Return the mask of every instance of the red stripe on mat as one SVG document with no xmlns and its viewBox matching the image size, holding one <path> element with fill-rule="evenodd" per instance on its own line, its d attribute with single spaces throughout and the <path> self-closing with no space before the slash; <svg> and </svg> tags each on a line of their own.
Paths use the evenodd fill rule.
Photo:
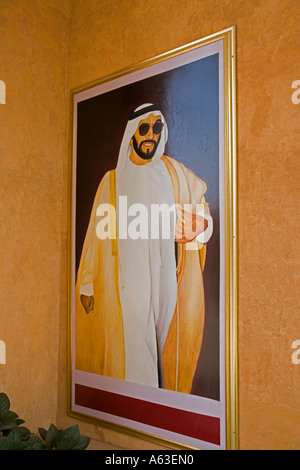
<svg viewBox="0 0 300 470">
<path fill-rule="evenodd" d="M 200 440 L 218 445 L 220 445 L 220 418 L 196 413 L 178 409 L 163 405 L 114 393 L 93 388 L 75 383 L 75 404 L 124 418 L 166 430 Z"/>
</svg>

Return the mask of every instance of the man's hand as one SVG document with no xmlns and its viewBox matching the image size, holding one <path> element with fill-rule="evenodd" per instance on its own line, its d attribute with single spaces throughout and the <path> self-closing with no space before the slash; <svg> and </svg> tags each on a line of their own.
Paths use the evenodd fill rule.
<svg viewBox="0 0 300 470">
<path fill-rule="evenodd" d="M 185 243 L 193 240 L 201 233 L 206 229 L 208 225 L 208 221 L 203 217 L 199 215 L 189 213 L 181 209 L 180 206 L 177 206 L 178 219 L 175 226 L 175 240 L 180 243 Z"/>
<path fill-rule="evenodd" d="M 82 304 L 85 310 L 86 314 L 88 314 L 94 310 L 94 297 L 92 296 L 86 296 L 82 294 L 80 297 L 81 301 Z"/>
</svg>

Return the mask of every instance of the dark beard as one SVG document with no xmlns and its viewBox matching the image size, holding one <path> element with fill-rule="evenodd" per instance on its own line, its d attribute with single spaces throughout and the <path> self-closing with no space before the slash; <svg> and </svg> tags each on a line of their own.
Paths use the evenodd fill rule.
<svg viewBox="0 0 300 470">
<path fill-rule="evenodd" d="M 142 141 L 138 147 L 138 145 L 135 136 L 132 137 L 133 141 L 133 146 L 135 151 L 139 157 L 145 160 L 150 160 L 152 159 L 154 155 L 160 140 L 161 136 L 160 134 L 158 141 L 152 140 L 151 139 Z M 142 144 L 146 142 L 150 142 L 154 144 L 154 146 L 151 152 L 150 152 L 149 148 L 145 153 L 142 149 Z"/>
</svg>

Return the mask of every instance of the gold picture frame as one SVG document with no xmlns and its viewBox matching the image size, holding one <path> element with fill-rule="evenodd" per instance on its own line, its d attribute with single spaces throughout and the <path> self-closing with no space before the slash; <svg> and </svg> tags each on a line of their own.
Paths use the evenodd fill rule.
<svg viewBox="0 0 300 470">
<path fill-rule="evenodd" d="M 236 49 L 235 26 L 224 30 L 111 74 L 71 91 L 71 137 L 68 270 L 69 274 L 68 293 L 69 304 L 68 353 L 68 411 L 71 416 L 173 449 L 239 449 L 238 410 L 238 322 L 237 299 L 238 279 L 237 270 L 237 184 L 236 115 Z M 195 375 L 190 393 L 158 388 L 98 373 L 91 369 L 78 368 L 75 359 L 77 344 L 75 340 L 76 296 L 75 289 L 77 273 L 95 192 L 102 176 L 116 166 L 116 158 L 105 158 L 105 164 L 99 155 L 100 139 L 97 128 L 111 134 L 117 116 L 122 121 L 134 100 L 138 101 L 145 97 L 150 89 L 153 96 L 165 99 L 166 86 L 176 86 L 177 74 L 179 78 L 178 90 L 166 101 L 174 111 L 187 112 L 195 106 L 195 115 L 198 119 L 199 102 L 203 107 L 199 123 L 206 126 L 200 140 L 195 143 L 195 160 L 188 162 L 196 168 L 200 165 L 197 150 L 200 146 L 207 156 L 201 167 L 204 173 L 210 164 L 215 169 L 207 171 L 212 196 L 215 206 L 218 254 L 207 285 L 211 286 L 217 278 L 213 298 L 218 291 L 218 301 L 206 307 L 206 319 L 211 309 L 215 309 L 210 317 L 215 318 L 204 334 L 216 341 L 212 361 L 214 371 L 210 377 L 205 364 L 212 350 L 208 348 L 197 364 L 200 376 Z M 124 126 L 114 133 L 111 154 L 117 155 Z M 186 103 L 178 97 L 190 82 L 195 87 Z M 213 259 L 208 245 L 206 259 Z M 101 171 L 98 176 L 94 169 L 102 165 Z M 106 130 L 103 115 L 110 123 Z M 175 135 L 170 125 L 169 138 Z M 181 427 L 171 424 L 179 421 L 183 423 Z M 132 411 L 135 407 L 139 409 L 139 416 Z M 176 97 L 180 100 L 176 107 L 173 103 Z M 196 422 L 194 432 L 184 430 L 193 427 Z M 91 194 L 85 200 L 88 187 Z M 124 415 L 119 409 L 128 409 Z M 178 126 L 178 121 L 174 120 L 174 127 Z M 214 154 L 214 163 L 209 158 Z M 187 77 L 184 84 L 181 77 Z M 196 134 L 191 134 L 191 141 Z"/>
</svg>

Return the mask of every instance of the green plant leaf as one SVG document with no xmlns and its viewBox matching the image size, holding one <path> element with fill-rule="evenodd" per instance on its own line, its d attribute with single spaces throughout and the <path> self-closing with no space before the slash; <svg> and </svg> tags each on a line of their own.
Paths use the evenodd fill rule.
<svg viewBox="0 0 300 470">
<path fill-rule="evenodd" d="M 56 443 L 60 440 L 65 436 L 65 431 L 61 430 L 58 430 L 57 433 Z"/>
<path fill-rule="evenodd" d="M 91 439 L 88 437 L 84 436 L 80 436 L 78 443 L 75 444 L 73 448 L 73 450 L 85 450 L 88 446 L 90 442 Z"/>
<path fill-rule="evenodd" d="M 48 448 L 52 449 L 55 445 L 56 444 L 58 431 L 55 425 L 53 424 L 51 424 L 47 432 L 45 441 Z"/>
<path fill-rule="evenodd" d="M 56 446 L 56 450 L 72 450 L 73 448 L 73 443 L 71 439 L 70 439 L 65 435 L 63 435 L 58 441 Z"/>
<path fill-rule="evenodd" d="M 38 428 L 41 438 L 31 433 L 27 427 L 21 426 L 25 421 L 19 418 L 17 413 L 10 411 L 10 401 L 8 397 L 5 393 L 0 393 L 0 450 L 44 450 L 48 449 L 67 450 L 83 450 L 87 448 L 90 442 L 90 438 L 80 435 L 80 430 L 77 424 L 69 427 L 65 431 L 56 429 L 58 428 L 52 423 L 48 430 L 42 428 Z"/>
<path fill-rule="evenodd" d="M 26 422 L 22 419 L 18 419 L 20 418 L 16 419 L 17 426 L 19 426 L 24 423 Z"/>
<path fill-rule="evenodd" d="M 42 440 L 37 436 L 33 434 L 31 434 L 29 440 L 22 442 L 22 444 L 21 449 L 26 450 L 45 450 L 45 446 Z"/>
<path fill-rule="evenodd" d="M 20 446 L 22 442 L 22 436 L 23 438 L 22 430 L 19 429 L 21 428 L 15 427 L 10 431 L 9 436 L 8 438 L 13 440 L 17 445 L 18 446 Z"/>
<path fill-rule="evenodd" d="M 10 430 L 11 429 L 15 427 L 17 427 L 17 425 L 16 421 L 8 421 L 8 422 L 1 424 L 0 425 L 0 431 Z"/>
<path fill-rule="evenodd" d="M 78 443 L 80 438 L 80 432 L 79 427 L 77 424 L 67 428 L 64 432 L 65 436 L 72 441 L 74 445 Z"/>
<path fill-rule="evenodd" d="M 7 422 L 17 421 L 18 416 L 15 412 L 11 411 L 6 412 L 1 418 L 1 423 L 3 424 Z"/>
<path fill-rule="evenodd" d="M 16 428 L 12 428 L 14 429 L 18 429 L 22 436 L 22 439 L 26 438 L 28 435 L 29 437 L 30 431 L 27 427 L 20 426 Z"/>
<path fill-rule="evenodd" d="M 47 430 L 44 428 L 38 428 L 39 433 L 41 437 L 45 442 L 46 440 Z"/>
<path fill-rule="evenodd" d="M 6 437 L 0 436 L 0 450 L 18 450 L 19 448 L 18 444 L 12 439 L 10 437 Z"/>
<path fill-rule="evenodd" d="M 0 393 L 0 421 L 1 421 L 3 416 L 9 412 L 10 404 L 10 402 L 8 397 L 4 392 Z"/>
</svg>

